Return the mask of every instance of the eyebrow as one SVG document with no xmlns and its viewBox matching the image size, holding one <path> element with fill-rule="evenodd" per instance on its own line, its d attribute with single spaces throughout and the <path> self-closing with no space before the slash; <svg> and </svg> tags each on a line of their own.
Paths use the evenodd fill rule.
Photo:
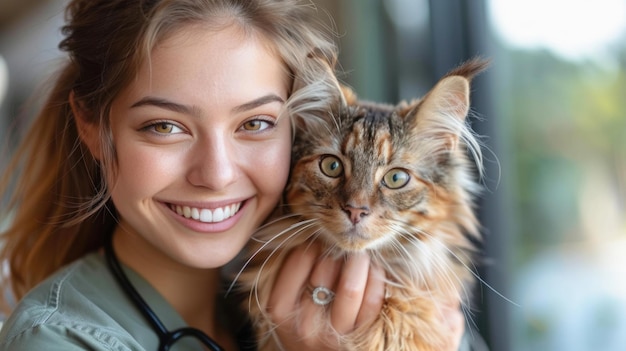
<svg viewBox="0 0 626 351">
<path fill-rule="evenodd" d="M 153 106 L 168 110 L 179 113 L 197 116 L 200 115 L 200 111 L 198 107 L 185 105 L 177 103 L 161 98 L 146 96 L 141 99 L 133 104 L 131 108 L 146 106 Z"/>
<path fill-rule="evenodd" d="M 244 112 L 255 108 L 267 104 L 274 102 L 284 103 L 284 100 L 276 94 L 269 94 L 238 106 L 233 109 L 234 112 Z"/>
<path fill-rule="evenodd" d="M 200 110 L 197 106 L 191 105 L 192 106 L 177 103 L 161 98 L 147 96 L 134 103 L 131 107 L 132 108 L 144 106 L 153 106 L 179 113 L 197 116 L 201 115 Z M 284 103 L 284 100 L 276 94 L 269 94 L 240 105 L 233 108 L 233 111 L 238 113 L 248 111 L 260 106 L 274 102 Z"/>
</svg>

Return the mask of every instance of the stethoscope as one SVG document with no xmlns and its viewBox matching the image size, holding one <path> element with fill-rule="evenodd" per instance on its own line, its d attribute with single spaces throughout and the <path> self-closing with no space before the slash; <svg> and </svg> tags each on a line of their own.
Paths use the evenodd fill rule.
<svg viewBox="0 0 626 351">
<path fill-rule="evenodd" d="M 222 347 L 205 333 L 198 329 L 190 327 L 184 327 L 173 331 L 169 331 L 141 296 L 132 284 L 122 269 L 119 261 L 114 251 L 112 243 L 112 235 L 108 235 L 108 238 L 105 243 L 104 248 L 107 263 L 110 270 L 121 287 L 138 309 L 152 326 L 159 338 L 159 344 L 158 351 L 167 351 L 178 341 L 184 337 L 192 337 L 196 339 L 213 351 L 223 351 Z"/>
</svg>

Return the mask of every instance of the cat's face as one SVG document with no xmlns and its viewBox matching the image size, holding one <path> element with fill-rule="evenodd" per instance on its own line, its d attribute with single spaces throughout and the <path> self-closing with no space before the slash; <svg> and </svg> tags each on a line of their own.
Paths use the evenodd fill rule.
<svg viewBox="0 0 626 351">
<path fill-rule="evenodd" d="M 434 173 L 432 161 L 427 157 L 419 157 L 419 143 L 411 122 L 402 115 L 405 111 L 384 106 L 352 106 L 340 112 L 341 127 L 330 132 L 318 130 L 303 134 L 296 144 L 313 140 L 297 147 L 291 179 L 287 193 L 287 200 L 293 211 L 309 219 L 316 219 L 321 235 L 330 243 L 346 251 L 354 251 L 380 246 L 391 240 L 390 233 L 395 233 L 396 239 L 401 238 L 404 232 L 414 233 L 414 227 L 425 226 L 429 217 L 434 215 L 437 186 L 428 180 Z"/>
<path fill-rule="evenodd" d="M 459 199 L 454 199 L 460 180 L 458 174 L 465 162 L 465 156 L 456 146 L 469 104 L 468 80 L 461 77 L 452 77 L 439 83 L 424 99 L 408 104 L 404 103 L 394 106 L 353 102 L 330 109 L 335 118 L 323 128 L 310 124 L 299 131 L 294 146 L 294 157 L 291 177 L 287 190 L 287 200 L 293 212 L 301 215 L 306 219 L 315 219 L 321 238 L 344 251 L 355 251 L 402 243 L 406 240 L 428 240 L 434 233 L 433 227 L 444 225 L 449 213 Z"/>
</svg>

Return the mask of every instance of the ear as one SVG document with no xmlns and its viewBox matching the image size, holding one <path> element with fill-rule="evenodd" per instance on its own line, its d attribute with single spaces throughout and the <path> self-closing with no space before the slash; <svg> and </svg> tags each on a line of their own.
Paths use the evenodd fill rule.
<svg viewBox="0 0 626 351">
<path fill-rule="evenodd" d="M 102 151 L 100 134 L 99 131 L 100 129 L 98 124 L 93 122 L 89 117 L 90 111 L 86 109 L 82 102 L 77 99 L 73 91 L 71 91 L 69 95 L 69 101 L 72 112 L 77 128 L 80 140 L 87 146 L 92 156 L 97 160 L 100 160 Z"/>
<path fill-rule="evenodd" d="M 425 98 L 423 102 L 423 108 L 425 113 L 450 116 L 459 121 L 463 121 L 466 117 L 469 111 L 470 101 L 469 102 L 470 90 L 470 83 L 467 78 L 460 76 L 451 76 L 442 79 L 429 93 Z"/>
<path fill-rule="evenodd" d="M 476 57 L 463 63 L 447 73 L 431 91 L 421 100 L 409 105 L 402 106 L 400 113 L 422 132 L 427 132 L 435 139 L 444 141 L 444 147 L 450 150 L 455 148 L 461 135 L 467 135 L 468 131 L 465 123 L 470 107 L 470 83 L 474 77 L 486 69 L 491 61 Z"/>
<path fill-rule="evenodd" d="M 335 57 L 330 53 L 326 53 L 320 49 L 315 49 L 310 52 L 304 60 L 295 75 L 292 93 L 288 103 L 288 108 L 296 130 L 314 130 L 334 128 L 339 125 L 338 117 L 347 104 L 346 100 L 355 98 L 354 94 L 348 87 L 341 85 L 334 73 Z"/>
<path fill-rule="evenodd" d="M 356 105 L 358 101 L 356 93 L 349 87 L 343 84 L 339 83 L 339 84 L 341 95 L 342 102 L 344 106 L 349 106 Z"/>
<path fill-rule="evenodd" d="M 441 146 L 445 149 L 452 150 L 456 148 L 460 136 L 463 132 L 465 125 L 464 121 L 469 111 L 470 103 L 470 84 L 469 79 L 461 76 L 449 76 L 444 78 L 420 101 L 410 105 L 405 108 L 407 115 L 405 118 L 410 118 L 417 133 L 429 135 L 432 139 L 442 142 Z"/>
</svg>

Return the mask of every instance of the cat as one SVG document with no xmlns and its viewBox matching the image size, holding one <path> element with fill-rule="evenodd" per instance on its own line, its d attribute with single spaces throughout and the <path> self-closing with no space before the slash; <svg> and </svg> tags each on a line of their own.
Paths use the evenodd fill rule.
<svg viewBox="0 0 626 351">
<path fill-rule="evenodd" d="M 451 332 L 442 325 L 440 307 L 452 298 L 457 299 L 467 308 L 472 287 L 477 277 L 474 267 L 477 252 L 476 245 L 481 240 L 474 202 L 481 189 L 482 155 L 478 138 L 467 123 L 471 79 L 489 64 L 483 59 L 473 59 L 450 71 L 422 98 L 391 105 L 358 100 L 355 93 L 329 76 L 327 99 L 313 99 L 307 103 L 313 107 L 307 116 L 294 117 L 295 133 L 292 155 L 292 169 L 285 193 L 285 204 L 254 236 L 244 258 L 245 266 L 237 278 L 237 284 L 249 297 L 243 304 L 257 333 L 259 350 L 281 350 L 280 344 L 273 334 L 274 326 L 265 312 L 269 294 L 287 252 L 297 245 L 314 241 L 323 246 L 325 255 L 336 257 L 364 251 L 370 255 L 373 263 L 383 268 L 386 274 L 386 295 L 381 315 L 371 323 L 360 327 L 341 338 L 342 350 L 422 351 L 441 350 Z"/>
</svg>

